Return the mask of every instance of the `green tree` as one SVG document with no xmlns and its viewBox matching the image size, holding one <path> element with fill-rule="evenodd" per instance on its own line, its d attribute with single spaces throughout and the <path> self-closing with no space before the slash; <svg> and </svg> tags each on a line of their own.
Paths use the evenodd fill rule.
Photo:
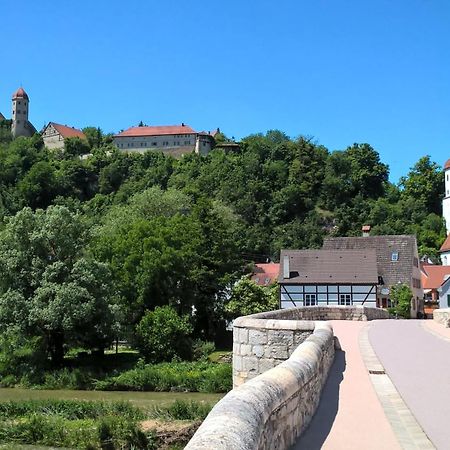
<svg viewBox="0 0 450 450">
<path fill-rule="evenodd" d="M 10 327 L 19 327 L 24 334 L 31 336 L 42 336 L 55 366 L 61 364 L 66 346 L 81 345 L 87 348 L 102 350 L 111 340 L 112 316 L 108 302 L 111 297 L 111 276 L 107 267 L 83 254 L 83 250 L 87 237 L 87 229 L 80 217 L 70 212 L 67 208 L 56 206 L 34 212 L 30 208 L 25 208 L 9 220 L 0 235 L 0 330 L 6 330 Z"/>
<path fill-rule="evenodd" d="M 192 332 L 192 326 L 190 325 L 188 316 L 180 316 L 171 306 L 164 306 L 162 307 L 156 307 L 154 311 L 148 311 L 143 317 L 136 328 L 136 342 L 140 351 L 148 362 L 157 363 L 163 361 L 170 361 L 175 357 L 183 359 L 190 359 L 192 348 L 192 342 L 190 336 Z"/>
<path fill-rule="evenodd" d="M 433 213 L 441 215 L 441 204 L 444 193 L 444 174 L 440 166 L 431 160 L 428 155 L 421 158 L 411 169 L 407 176 L 400 179 L 400 186 L 403 190 L 402 195 L 413 199 L 417 202 L 421 203 L 428 213 Z"/>
<path fill-rule="evenodd" d="M 411 290 L 409 286 L 404 284 L 399 284 L 391 287 L 391 292 L 390 297 L 393 304 L 392 312 L 397 315 L 404 318 L 410 318 L 411 304 L 411 300 L 413 296 Z"/>
<path fill-rule="evenodd" d="M 278 285 L 274 285 L 270 287 L 259 286 L 247 277 L 244 277 L 236 283 L 232 290 L 230 299 L 226 305 L 225 309 L 233 318 L 257 313 L 267 311 L 278 309 Z"/>
</svg>

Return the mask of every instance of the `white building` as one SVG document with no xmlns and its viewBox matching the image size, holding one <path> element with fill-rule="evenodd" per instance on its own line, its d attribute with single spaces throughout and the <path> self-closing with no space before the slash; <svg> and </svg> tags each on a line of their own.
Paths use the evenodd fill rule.
<svg viewBox="0 0 450 450">
<path fill-rule="evenodd" d="M 49 122 L 44 128 L 41 133 L 45 146 L 50 149 L 60 149 L 64 148 L 64 140 L 68 138 L 72 138 L 77 137 L 86 140 L 87 138 L 81 130 L 65 125 L 61 125 L 53 122 Z"/>
<path fill-rule="evenodd" d="M 212 133 L 202 132 L 197 132 L 187 125 L 183 123 L 181 125 L 163 126 L 142 126 L 132 127 L 118 134 L 113 137 L 114 143 L 120 150 L 127 152 L 143 152 L 149 150 L 157 150 L 177 156 L 193 152 L 203 155 L 207 155 L 214 145 L 214 137 Z"/>
</svg>

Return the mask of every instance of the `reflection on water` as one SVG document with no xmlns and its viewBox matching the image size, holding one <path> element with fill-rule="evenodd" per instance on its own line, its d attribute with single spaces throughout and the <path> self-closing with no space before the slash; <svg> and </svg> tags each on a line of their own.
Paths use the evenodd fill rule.
<svg viewBox="0 0 450 450">
<path fill-rule="evenodd" d="M 0 402 L 13 400 L 17 401 L 22 400 L 49 399 L 86 400 L 115 400 L 130 401 L 137 406 L 142 407 L 167 404 L 176 400 L 194 400 L 214 404 L 225 394 L 191 393 L 169 392 L 146 392 L 124 391 L 96 391 L 74 390 L 37 390 L 14 388 L 0 388 Z"/>
</svg>

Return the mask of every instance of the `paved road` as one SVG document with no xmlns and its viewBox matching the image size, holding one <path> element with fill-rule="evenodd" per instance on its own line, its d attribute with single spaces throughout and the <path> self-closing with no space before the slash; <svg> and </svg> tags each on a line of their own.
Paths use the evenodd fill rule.
<svg viewBox="0 0 450 450">
<path fill-rule="evenodd" d="M 434 445 L 441 450 L 450 449 L 450 340 L 437 336 L 421 321 L 385 320 L 372 322 L 369 331 L 370 342 L 381 363 L 403 399 Z"/>
</svg>

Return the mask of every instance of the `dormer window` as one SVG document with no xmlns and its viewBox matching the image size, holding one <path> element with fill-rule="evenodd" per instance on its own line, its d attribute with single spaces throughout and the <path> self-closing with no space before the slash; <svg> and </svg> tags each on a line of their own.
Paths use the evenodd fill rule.
<svg viewBox="0 0 450 450">
<path fill-rule="evenodd" d="M 391 255 L 391 261 L 396 262 L 398 261 L 399 256 L 398 252 L 392 252 Z"/>
</svg>

